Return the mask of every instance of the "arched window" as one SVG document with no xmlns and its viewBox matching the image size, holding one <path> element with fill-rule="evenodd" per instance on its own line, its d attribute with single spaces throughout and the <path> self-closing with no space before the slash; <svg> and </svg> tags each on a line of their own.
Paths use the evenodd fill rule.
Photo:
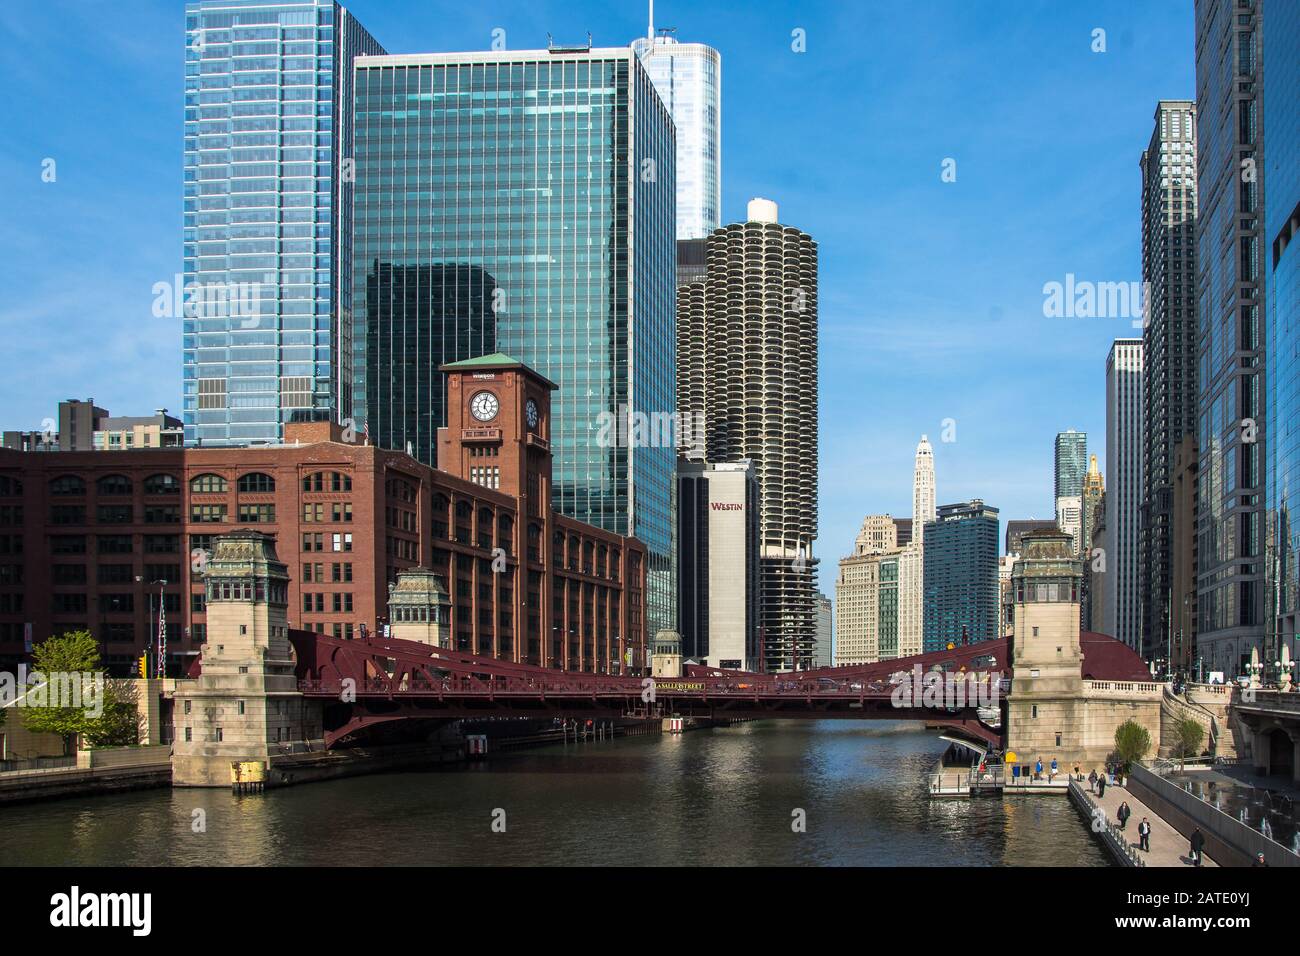
<svg viewBox="0 0 1300 956">
<path fill-rule="evenodd" d="M 225 478 L 217 474 L 207 473 L 193 478 L 190 484 L 192 493 L 224 493 L 229 489 Z"/>
<path fill-rule="evenodd" d="M 457 501 L 455 508 L 455 540 L 461 543 L 469 544 L 471 540 L 471 526 L 473 514 L 473 508 L 467 501 Z"/>
<path fill-rule="evenodd" d="M 433 495 L 432 502 L 431 522 L 433 537 L 437 539 L 448 539 L 450 500 L 445 494 L 438 492 Z"/>
<path fill-rule="evenodd" d="M 273 492 L 275 488 L 275 481 L 273 477 L 264 473 L 255 472 L 242 475 L 237 479 L 237 489 L 239 493 L 256 493 Z"/>
<path fill-rule="evenodd" d="M 74 475 L 64 475 L 51 480 L 49 487 L 51 495 L 58 496 L 65 496 L 84 495 L 86 491 L 84 479 Z"/>
<path fill-rule="evenodd" d="M 100 477 L 96 482 L 97 492 L 100 496 L 131 495 L 133 486 L 131 480 L 127 475 L 113 474 Z"/>
<path fill-rule="evenodd" d="M 174 495 L 180 493 L 180 481 L 173 475 L 160 473 L 148 477 L 144 480 L 143 487 L 145 495 Z"/>
<path fill-rule="evenodd" d="M 507 514 L 502 514 L 498 519 L 498 546 L 504 549 L 507 554 L 511 553 L 513 545 L 513 519 L 511 515 Z"/>
</svg>

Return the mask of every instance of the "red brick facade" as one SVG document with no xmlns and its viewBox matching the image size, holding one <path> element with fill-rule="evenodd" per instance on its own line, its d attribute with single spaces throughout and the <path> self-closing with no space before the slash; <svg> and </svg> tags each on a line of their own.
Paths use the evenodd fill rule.
<svg viewBox="0 0 1300 956">
<path fill-rule="evenodd" d="M 86 627 L 99 638 L 111 670 L 124 674 L 156 633 L 158 591 L 164 594 L 171 672 L 178 672 L 206 638 L 200 571 L 212 535 L 247 527 L 274 535 L 279 557 L 290 567 L 289 615 L 292 626 L 347 637 L 384 625 L 388 586 L 402 569 L 422 565 L 440 573 L 450 596 L 452 641 L 462 650 L 563 669 L 638 673 L 645 667 L 644 550 L 639 542 L 553 514 L 550 501 L 549 382 L 509 360 L 491 369 L 480 362 L 471 372 L 448 367 L 450 427 L 441 430 L 439 455 L 447 470 L 432 470 L 404 454 L 350 441 L 329 423 L 288 425 L 285 445 L 227 449 L 167 449 L 124 452 L 24 452 L 0 449 L 0 664 L 23 658 L 25 633 L 38 642 L 52 633 Z M 500 405 L 488 423 L 473 418 L 466 404 L 482 391 L 492 392 Z M 536 402 L 537 426 L 528 427 L 525 403 Z"/>
</svg>

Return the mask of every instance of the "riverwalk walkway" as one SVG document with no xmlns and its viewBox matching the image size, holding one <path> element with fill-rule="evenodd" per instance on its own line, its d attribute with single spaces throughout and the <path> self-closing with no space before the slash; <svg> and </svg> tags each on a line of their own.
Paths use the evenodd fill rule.
<svg viewBox="0 0 1300 956">
<path fill-rule="evenodd" d="M 1089 798 L 1104 810 L 1107 820 L 1118 823 L 1118 807 L 1126 800 L 1133 812 L 1123 832 L 1129 844 L 1136 848 L 1139 842 L 1137 828 L 1144 816 L 1148 818 L 1152 828 L 1149 843 L 1151 848 L 1149 852 L 1140 854 L 1147 867 L 1164 867 L 1193 866 L 1189 855 L 1189 840 L 1121 786 L 1108 785 L 1103 796 L 1099 798 L 1095 792 L 1088 793 Z M 1202 866 L 1218 867 L 1208 854 L 1202 853 Z M 1082 788 L 1087 792 L 1086 781 Z"/>
</svg>

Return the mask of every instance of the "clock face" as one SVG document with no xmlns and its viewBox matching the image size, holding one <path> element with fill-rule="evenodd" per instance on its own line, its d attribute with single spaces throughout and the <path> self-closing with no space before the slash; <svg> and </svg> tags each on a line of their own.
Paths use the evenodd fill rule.
<svg viewBox="0 0 1300 956">
<path fill-rule="evenodd" d="M 530 429 L 536 429 L 539 422 L 539 411 L 535 400 L 529 399 L 526 404 L 526 420 L 527 424 Z"/>
<path fill-rule="evenodd" d="M 491 421 L 497 416 L 499 409 L 499 400 L 492 392 L 482 391 L 473 396 L 470 405 L 471 412 L 477 420 L 485 422 Z"/>
</svg>

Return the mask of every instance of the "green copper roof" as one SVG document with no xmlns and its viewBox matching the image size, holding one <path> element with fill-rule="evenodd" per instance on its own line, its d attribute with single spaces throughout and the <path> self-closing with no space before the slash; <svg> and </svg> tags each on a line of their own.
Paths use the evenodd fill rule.
<svg viewBox="0 0 1300 956">
<path fill-rule="evenodd" d="M 553 389 L 559 388 L 555 384 L 521 361 L 503 353 L 498 352 L 492 354 L 440 365 L 440 371 L 451 371 L 480 370 L 506 368 L 519 368 L 527 371 L 547 384 Z"/>
<path fill-rule="evenodd" d="M 492 354 L 459 361 L 442 365 L 443 369 L 451 370 L 467 368 L 475 368 L 489 366 L 499 366 L 503 365 L 523 367 L 523 363 L 516 359 L 503 353 L 498 352 Z"/>
</svg>

